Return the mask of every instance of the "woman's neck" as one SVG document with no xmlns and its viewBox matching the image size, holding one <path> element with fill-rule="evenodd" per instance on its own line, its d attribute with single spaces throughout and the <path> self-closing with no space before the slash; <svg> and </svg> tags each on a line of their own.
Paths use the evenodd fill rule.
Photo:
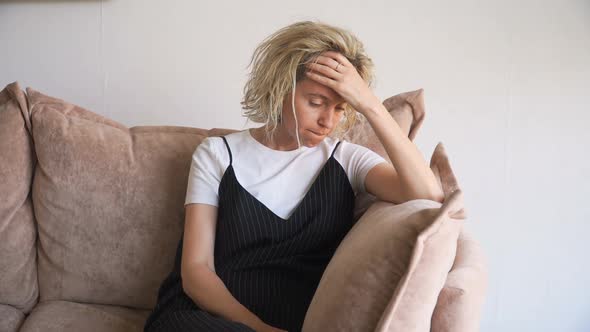
<svg viewBox="0 0 590 332">
<path fill-rule="evenodd" d="M 267 138 L 266 132 L 268 127 L 264 126 L 262 127 L 250 129 L 250 132 L 253 138 L 270 149 L 282 151 L 289 151 L 296 150 L 298 147 L 297 141 L 286 132 L 283 128 L 279 126 L 275 131 L 274 138 L 274 142 L 270 142 Z"/>
</svg>

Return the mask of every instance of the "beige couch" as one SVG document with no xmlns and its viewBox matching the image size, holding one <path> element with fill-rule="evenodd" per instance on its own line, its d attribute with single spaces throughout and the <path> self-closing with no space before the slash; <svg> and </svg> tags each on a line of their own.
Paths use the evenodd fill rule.
<svg viewBox="0 0 590 332">
<path fill-rule="evenodd" d="M 185 189 L 192 153 L 204 137 L 231 132 L 223 129 L 205 129 L 175 126 L 139 126 L 130 128 L 70 103 L 27 88 L 25 93 L 15 81 L 0 92 L 0 331 L 141 331 L 146 318 L 155 303 L 159 285 L 172 267 L 174 254 L 183 226 Z M 477 331 L 487 281 L 484 259 L 477 243 L 463 228 L 466 217 L 462 204 L 462 194 L 450 169 L 441 143 L 430 161 L 445 191 L 445 203 L 418 200 L 398 205 L 374 202 L 371 197 L 358 197 L 355 216 L 362 217 L 338 250 L 327 270 L 306 316 L 305 331 Z M 424 117 L 423 90 L 418 90 L 389 98 L 385 104 L 412 140 Z M 347 139 L 385 154 L 368 127 L 361 122 Z"/>
</svg>

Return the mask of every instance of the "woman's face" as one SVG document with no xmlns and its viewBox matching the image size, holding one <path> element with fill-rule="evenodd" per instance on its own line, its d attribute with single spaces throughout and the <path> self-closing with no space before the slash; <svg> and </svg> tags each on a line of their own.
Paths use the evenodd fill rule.
<svg viewBox="0 0 590 332">
<path fill-rule="evenodd" d="M 333 89 L 309 79 L 305 78 L 296 83 L 295 100 L 295 107 L 299 129 L 299 136 L 301 140 L 301 144 L 308 147 L 312 147 L 317 145 L 327 136 L 332 132 L 339 123 L 344 113 L 346 103 L 341 96 L 336 93 Z M 291 104 L 292 96 L 290 93 L 285 99 L 283 103 L 282 122 L 281 126 L 286 135 L 296 143 L 297 137 L 295 132 L 296 128 Z"/>
</svg>

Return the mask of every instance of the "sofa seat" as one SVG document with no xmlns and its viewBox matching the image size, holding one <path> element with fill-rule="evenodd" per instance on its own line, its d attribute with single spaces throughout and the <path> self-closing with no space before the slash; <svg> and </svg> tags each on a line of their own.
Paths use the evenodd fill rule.
<svg viewBox="0 0 590 332">
<path fill-rule="evenodd" d="M 146 319 L 150 312 L 149 310 L 140 310 L 117 306 L 80 303 L 67 301 L 45 301 L 38 303 L 27 318 L 19 331 L 24 332 L 81 331 L 92 332 L 113 332 L 142 331 Z"/>
<path fill-rule="evenodd" d="M 17 309 L 10 305 L 0 304 L 0 316 L 1 320 L 0 325 L 0 331 L 17 331 L 18 328 L 25 319 L 25 315 L 22 311 Z"/>
</svg>

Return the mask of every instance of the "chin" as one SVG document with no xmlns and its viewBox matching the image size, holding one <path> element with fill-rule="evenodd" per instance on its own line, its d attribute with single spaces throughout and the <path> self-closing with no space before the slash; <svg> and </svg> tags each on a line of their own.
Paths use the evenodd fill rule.
<svg viewBox="0 0 590 332">
<path fill-rule="evenodd" d="M 324 139 L 328 135 L 317 135 L 314 133 L 308 130 L 303 130 L 305 131 L 300 132 L 299 136 L 300 136 L 302 146 L 310 147 L 314 147 L 320 144 Z"/>
<path fill-rule="evenodd" d="M 304 146 L 310 147 L 314 147 L 320 144 L 323 140 L 323 138 L 320 139 L 316 138 L 312 138 L 310 139 L 306 139 L 303 143 Z"/>
</svg>

